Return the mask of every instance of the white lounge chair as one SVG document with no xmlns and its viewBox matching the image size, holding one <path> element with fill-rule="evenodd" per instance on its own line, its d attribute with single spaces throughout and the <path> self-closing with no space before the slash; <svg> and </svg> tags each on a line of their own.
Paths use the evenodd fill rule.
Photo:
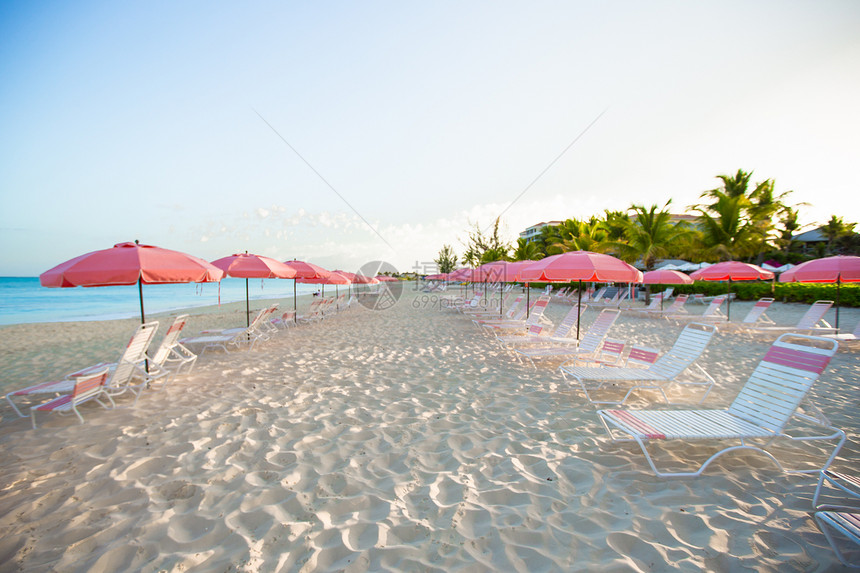
<svg viewBox="0 0 860 573">
<path fill-rule="evenodd" d="M 820 471 L 818 484 L 813 499 L 812 504 L 815 509 L 822 509 L 826 507 L 845 507 L 844 503 L 834 504 L 819 504 L 819 499 L 824 490 L 824 485 L 830 485 L 838 491 L 856 499 L 856 510 L 860 512 L 860 477 L 836 472 L 829 469 Z"/>
<path fill-rule="evenodd" d="M 689 314 L 684 307 L 688 299 L 688 294 L 678 294 L 669 306 L 667 306 L 663 309 L 650 309 L 644 312 L 643 315 L 649 318 L 660 318 L 674 315 L 676 316 Z"/>
<path fill-rule="evenodd" d="M 105 393 L 104 388 L 110 374 L 109 368 L 105 368 L 101 371 L 76 378 L 71 393 L 59 396 L 45 403 L 30 408 L 32 427 L 36 430 L 36 412 L 53 412 L 64 413 L 73 412 L 78 418 L 82 425 L 85 421 L 78 408 L 83 403 L 94 400 L 107 409 L 108 405 L 101 401 L 101 398 L 107 398 L 111 405 L 115 405 L 109 394 Z"/>
<path fill-rule="evenodd" d="M 147 372 L 147 351 L 158 328 L 158 321 L 143 324 L 138 327 L 116 363 L 103 363 L 68 374 L 60 380 L 44 382 L 7 393 L 5 398 L 20 417 L 25 417 L 12 398 L 25 399 L 45 394 L 67 394 L 73 391 L 76 378 L 100 372 L 103 368 L 108 368 L 112 373 L 105 387 L 113 394 L 119 394 L 129 389 L 141 388 L 150 381 L 168 375 L 167 371 L 154 364 L 150 364 Z M 138 384 L 132 385 L 132 379 L 135 375 L 142 381 Z"/>
<path fill-rule="evenodd" d="M 152 363 L 171 372 L 171 377 L 177 375 L 185 365 L 188 365 L 188 373 L 192 370 L 198 356 L 192 352 L 179 342 L 179 338 L 188 320 L 189 315 L 184 314 L 176 317 L 173 323 L 169 328 L 157 350 L 152 357 Z M 165 377 L 165 383 L 169 377 Z"/>
<path fill-rule="evenodd" d="M 621 312 L 617 309 L 603 309 L 584 335 L 582 339 L 578 341 L 574 338 L 570 338 L 566 342 L 550 346 L 543 346 L 536 348 L 514 349 L 514 355 L 519 361 L 527 360 L 536 368 L 535 360 L 566 360 L 572 357 L 592 356 L 596 353 L 607 333 L 618 317 Z"/>
<path fill-rule="evenodd" d="M 502 318 L 494 314 L 480 315 L 471 315 L 472 321 L 477 327 L 481 328 L 484 323 L 494 323 L 508 321 L 524 321 L 528 309 L 523 303 L 524 299 L 524 295 L 518 295 L 512 304 L 505 313 Z M 533 306 L 537 301 L 531 305 Z"/>
<path fill-rule="evenodd" d="M 860 558 L 851 559 L 840 546 L 834 533 L 840 534 L 852 547 L 856 556 L 860 547 L 860 512 L 836 511 L 819 511 L 814 514 L 817 524 L 841 563 L 852 568 L 860 568 Z"/>
<path fill-rule="evenodd" d="M 549 295 L 542 295 L 531 307 L 528 314 L 528 318 L 524 320 L 485 320 L 480 322 L 480 326 L 484 329 L 490 329 L 483 332 L 494 333 L 507 330 L 520 330 L 524 332 L 528 330 L 529 326 L 549 322 L 543 314 L 549 303 L 550 299 Z"/>
<path fill-rule="evenodd" d="M 522 346 L 528 346 L 536 344 L 561 344 L 569 342 L 571 330 L 575 327 L 578 319 L 587 307 L 587 305 L 578 306 L 574 304 L 552 333 L 547 335 L 542 332 L 547 329 L 540 325 L 532 325 L 527 332 L 522 335 L 496 336 L 496 340 L 503 348 L 510 349 Z"/>
<path fill-rule="evenodd" d="M 212 348 L 220 348 L 229 353 L 228 346 L 237 349 L 247 345 L 251 350 L 259 340 L 266 340 L 270 339 L 270 333 L 261 330 L 263 322 L 268 323 L 268 317 L 276 310 L 277 305 L 260 310 L 248 327 L 240 328 L 234 328 L 217 331 L 201 331 L 200 335 L 179 340 L 185 346 L 201 346 L 201 354 Z"/>
<path fill-rule="evenodd" d="M 756 324 L 745 328 L 748 333 L 773 333 L 796 332 L 815 335 L 820 334 L 831 334 L 835 333 L 835 329 L 823 319 L 826 314 L 833 305 L 833 301 L 825 300 L 819 300 L 812 304 L 805 314 L 801 318 L 795 326 L 778 326 L 774 325 L 760 326 Z"/>
<path fill-rule="evenodd" d="M 846 440 L 846 433 L 834 427 L 822 415 L 814 416 L 798 412 L 801 402 L 807 398 L 810 388 L 827 366 L 838 345 L 835 341 L 792 333 L 783 335 L 773 344 L 728 409 L 718 410 L 598 410 L 598 415 L 611 439 L 615 441 L 636 441 L 655 475 L 663 477 L 699 476 L 710 463 L 723 454 L 735 450 L 755 450 L 764 453 L 784 471 L 796 473 L 813 473 L 828 468 Z M 667 472 L 658 470 L 646 447 L 646 441 L 711 443 L 719 440 L 728 440 L 739 443 L 721 449 L 709 457 L 695 472 Z M 837 444 L 823 466 L 815 469 L 786 469 L 767 448 L 778 438 L 804 443 L 819 440 L 837 440 Z M 823 427 L 830 433 L 823 435 L 796 435 L 788 433 L 786 426 L 795 418 L 807 423 Z M 631 437 L 618 439 L 616 432 Z M 761 445 L 753 445 L 760 440 L 765 442 Z"/>
<path fill-rule="evenodd" d="M 668 320 L 679 322 L 686 322 L 693 321 L 697 322 L 724 321 L 728 321 L 728 317 L 721 312 L 720 308 L 726 299 L 726 295 L 721 295 L 713 298 L 709 305 L 701 315 L 696 314 L 680 313 L 669 315 L 663 315 Z"/>
<path fill-rule="evenodd" d="M 831 334 L 825 334 L 821 336 L 829 338 L 833 338 L 839 341 L 839 342 L 848 343 L 860 341 L 860 322 L 858 322 L 853 332 L 849 333 Z"/>
<path fill-rule="evenodd" d="M 696 365 L 704 380 L 692 380 L 682 381 L 677 378 L 692 365 L 702 354 L 715 333 L 716 329 L 713 325 L 696 323 L 691 323 L 684 328 L 671 349 L 646 368 L 642 368 L 642 363 L 654 359 L 653 350 L 641 348 L 634 356 L 634 365 L 621 368 L 602 368 L 563 364 L 558 368 L 566 380 L 569 377 L 577 382 L 588 400 L 594 404 L 623 404 L 632 393 L 637 390 L 650 389 L 659 391 L 667 403 L 671 403 L 664 390 L 667 386 L 674 383 L 684 387 L 695 386 L 705 387 L 705 391 L 699 403 L 705 399 L 714 385 L 714 379 L 700 366 Z M 617 385 L 629 387 L 621 400 L 599 400 L 594 398 L 592 394 Z M 640 367 L 635 366 L 638 361 Z"/>
</svg>

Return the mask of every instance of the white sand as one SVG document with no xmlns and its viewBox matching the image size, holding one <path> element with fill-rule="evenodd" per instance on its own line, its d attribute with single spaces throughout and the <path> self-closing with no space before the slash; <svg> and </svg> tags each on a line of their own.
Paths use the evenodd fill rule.
<svg viewBox="0 0 860 573">
<path fill-rule="evenodd" d="M 0 571 L 229 571 L 663 571 L 839 571 L 838 563 L 810 516 L 814 477 L 783 474 L 761 454 L 740 452 L 719 458 L 699 479 L 656 479 L 635 445 L 609 443 L 590 403 L 564 383 L 550 363 L 536 369 L 517 363 L 465 319 L 407 291 L 396 307 L 382 312 L 356 308 L 320 323 L 290 330 L 248 352 L 205 354 L 191 375 L 179 377 L 163 391 L 146 392 L 136 407 L 106 411 L 93 404 L 84 405 L 85 426 L 72 417 L 46 416 L 35 432 L 6 405 L 0 406 Z M 136 325 L 131 321 L 0 327 L 0 366 L 6 391 L 97 361 L 114 358 Z M 850 436 L 833 469 L 857 472 L 860 467 L 858 350 L 840 350 L 812 392 L 820 408 Z M 704 406 L 726 407 L 773 339 L 719 333 L 701 361 L 719 382 Z M 621 317 L 609 336 L 668 349 L 681 329 L 664 321 Z M 243 312 L 234 309 L 195 317 L 190 329 L 242 324 Z M 794 324 L 806 306 L 777 304 L 767 313 L 782 324 Z M 660 458 L 669 464 L 702 457 L 701 446 L 666 449 Z M 634 394 L 627 407 L 659 407 L 657 393 Z M 859 309 L 842 309 L 842 324 L 852 329 L 860 317 Z M 568 308 L 554 303 L 547 312 L 556 322 Z M 751 303 L 735 303 L 732 315 L 742 319 Z M 597 315 L 589 309 L 584 327 Z M 672 396 L 696 398 L 693 391 Z"/>
</svg>

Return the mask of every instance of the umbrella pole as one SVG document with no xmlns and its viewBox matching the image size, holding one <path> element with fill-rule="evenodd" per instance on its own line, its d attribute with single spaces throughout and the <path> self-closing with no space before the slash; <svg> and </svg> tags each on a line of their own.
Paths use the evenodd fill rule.
<svg viewBox="0 0 860 573">
<path fill-rule="evenodd" d="M 141 324 L 144 324 L 145 322 L 144 306 L 142 290 L 142 282 L 140 277 L 138 281 L 139 293 L 140 308 L 141 318 Z"/>
<path fill-rule="evenodd" d="M 145 324 L 145 319 L 143 298 L 142 289 L 142 280 L 139 276 L 138 283 L 139 291 L 139 295 L 141 314 L 141 324 Z M 144 358 L 144 364 L 145 370 L 148 374 L 149 371 L 148 366 L 148 358 Z"/>
<path fill-rule="evenodd" d="M 839 334 L 839 325 L 840 311 L 839 307 L 840 301 L 840 292 L 841 278 L 841 274 L 837 276 L 837 284 L 836 307 L 836 316 L 835 325 L 836 333 Z"/>
<path fill-rule="evenodd" d="M 530 310 L 530 287 L 528 283 L 525 284 L 526 287 L 527 301 L 527 316 L 526 314 L 527 319 L 529 318 Z"/>
<path fill-rule="evenodd" d="M 336 308 L 339 312 L 339 304 L 337 301 L 338 294 L 339 292 L 337 284 L 336 286 Z"/>
<path fill-rule="evenodd" d="M 579 283 L 578 293 L 577 312 L 577 340 L 579 340 L 580 330 L 581 308 L 582 286 L 582 281 L 580 278 Z"/>
<path fill-rule="evenodd" d="M 297 281 L 298 280 L 294 279 L 294 323 L 297 324 L 297 290 L 296 285 Z"/>
<path fill-rule="evenodd" d="M 732 280 L 729 276 L 728 283 L 727 308 L 727 322 L 730 321 L 731 298 L 731 290 Z"/>
<path fill-rule="evenodd" d="M 250 325 L 250 319 L 249 298 L 249 288 L 248 283 L 249 279 L 247 277 L 246 279 L 246 326 L 249 327 Z"/>
<path fill-rule="evenodd" d="M 500 319 L 502 318 L 503 314 L 502 306 L 503 304 L 503 288 L 500 288 L 500 296 L 499 300 L 500 308 Z M 501 282 L 500 285 L 502 284 Z"/>
</svg>

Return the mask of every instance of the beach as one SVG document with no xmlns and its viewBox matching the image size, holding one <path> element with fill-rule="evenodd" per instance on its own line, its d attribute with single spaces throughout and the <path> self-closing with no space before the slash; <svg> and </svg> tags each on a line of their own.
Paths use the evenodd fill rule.
<svg viewBox="0 0 860 573">
<path fill-rule="evenodd" d="M 321 322 L 290 328 L 246 351 L 204 353 L 190 374 L 180 375 L 163 389 L 146 391 L 133 409 L 129 397 L 119 397 L 116 410 L 85 404 L 83 426 L 72 416 L 43 415 L 35 431 L 5 403 L 0 408 L 0 571 L 607 571 L 839 571 L 841 566 L 811 516 L 816 476 L 785 474 L 760 452 L 736 451 L 719 458 L 697 479 L 656 478 L 636 444 L 610 442 L 596 414 L 596 408 L 556 372 L 557 363 L 521 364 L 457 312 L 440 308 L 437 296 L 406 287 L 397 305 L 382 311 L 356 305 Z M 128 319 L 96 322 L 25 324 L 0 327 L 0 368 L 3 393 L 118 356 L 139 321 Z M 860 345 L 842 346 L 810 393 L 819 409 L 849 437 L 831 468 L 856 475 L 860 466 Z M 718 331 L 698 363 L 717 380 L 702 408 L 726 408 L 775 338 Z M 622 315 L 609 332 L 611 337 L 667 351 L 683 327 L 666 321 Z M 245 324 L 244 302 L 193 310 L 186 332 Z M 669 467 L 705 457 L 710 444 L 690 442 L 660 450 Z M 776 303 L 766 313 L 780 325 L 794 325 L 809 305 Z M 833 443 L 805 447 L 801 458 L 788 446 L 779 449 L 790 461 L 825 461 Z M 634 392 L 625 408 L 666 408 L 656 391 Z M 671 397 L 694 408 L 702 390 L 674 388 Z M 841 325 L 850 331 L 860 318 L 860 308 L 841 309 Z M 552 301 L 545 314 L 556 324 L 571 307 Z M 732 321 L 739 321 L 754 303 L 732 302 Z M 599 313 L 591 308 L 582 316 L 584 332 Z M 173 314 L 152 317 L 166 330 Z M 298 300 L 300 314 L 311 304 L 310 296 Z M 690 313 L 701 313 L 705 307 L 688 305 Z"/>
</svg>

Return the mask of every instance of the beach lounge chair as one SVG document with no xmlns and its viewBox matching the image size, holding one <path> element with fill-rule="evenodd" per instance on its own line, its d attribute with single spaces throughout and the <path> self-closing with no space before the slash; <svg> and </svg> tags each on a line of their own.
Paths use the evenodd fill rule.
<svg viewBox="0 0 860 573">
<path fill-rule="evenodd" d="M 306 313 L 302 315 L 298 315 L 297 320 L 302 323 L 308 323 L 317 321 L 322 320 L 322 315 L 320 307 L 322 303 L 322 300 L 318 299 L 317 300 L 313 300 L 311 304 Z"/>
<path fill-rule="evenodd" d="M 795 332 L 809 334 L 831 334 L 835 333 L 835 329 L 823 319 L 826 314 L 833 305 L 833 301 L 825 300 L 819 300 L 812 304 L 805 314 L 801 318 L 795 326 L 782 326 L 770 325 L 762 326 L 755 324 L 747 327 L 745 330 L 750 333 L 774 333 Z"/>
<path fill-rule="evenodd" d="M 688 294 L 678 294 L 671 304 L 662 309 L 650 309 L 642 313 L 641 315 L 651 318 L 660 318 L 666 316 L 671 316 L 686 315 L 687 311 L 683 308 L 688 300 Z"/>
<path fill-rule="evenodd" d="M 109 406 L 100 400 L 105 397 L 113 407 L 113 401 L 109 395 L 105 393 L 104 388 L 110 374 L 109 368 L 105 368 L 98 372 L 82 376 L 75 379 L 71 393 L 59 396 L 45 403 L 30 408 L 32 427 L 36 430 L 36 412 L 54 412 L 63 413 L 74 412 L 82 425 L 85 421 L 77 407 L 93 399 L 105 408 Z"/>
<path fill-rule="evenodd" d="M 550 299 L 549 295 L 542 295 L 532 306 L 529 312 L 527 320 L 510 320 L 488 321 L 482 321 L 481 326 L 486 329 L 491 329 L 483 332 L 497 332 L 505 330 L 520 330 L 524 332 L 532 325 L 550 322 L 544 315 L 544 312 L 549 303 Z"/>
<path fill-rule="evenodd" d="M 535 360 L 565 360 L 572 357 L 593 356 L 597 351 L 609 330 L 621 312 L 617 309 L 603 309 L 585 334 L 582 339 L 578 341 L 572 338 L 565 342 L 551 346 L 543 346 L 536 348 L 514 349 L 514 355 L 519 361 L 527 360 L 536 368 Z"/>
<path fill-rule="evenodd" d="M 720 308 L 726 299 L 726 295 L 721 295 L 713 298 L 706 309 L 701 315 L 697 314 L 680 313 L 664 315 L 667 320 L 678 322 L 695 321 L 695 322 L 716 321 L 728 321 L 727 316 L 721 312 Z"/>
<path fill-rule="evenodd" d="M 860 512 L 836 511 L 819 511 L 814 514 L 815 520 L 840 562 L 848 567 L 855 568 L 860 568 L 860 558 L 851 559 L 841 547 L 833 533 L 837 533 L 847 541 L 853 549 L 856 556 L 860 547 Z"/>
<path fill-rule="evenodd" d="M 650 303 L 645 307 L 638 307 L 640 308 L 633 307 L 628 305 L 618 307 L 623 311 L 632 315 L 643 315 L 648 312 L 654 310 L 660 310 L 661 301 L 663 297 L 662 293 L 659 293 L 651 296 Z"/>
<path fill-rule="evenodd" d="M 817 510 L 814 516 L 819 527 L 840 561 L 849 567 L 860 568 L 860 541 L 860 477 L 835 472 L 829 469 L 825 469 L 820 472 L 818 484 L 813 499 L 812 505 Z M 835 488 L 842 496 L 837 503 L 820 504 L 819 500 L 825 484 Z M 837 533 L 843 538 L 853 545 L 857 558 L 852 560 L 841 547 L 833 533 Z M 846 496 L 853 498 L 846 503 L 842 500 Z"/>
<path fill-rule="evenodd" d="M 70 373 L 59 380 L 44 382 L 21 389 L 7 393 L 6 398 L 13 409 L 20 417 L 25 417 L 13 399 L 31 399 L 36 396 L 47 394 L 67 394 L 73 391 L 75 384 L 75 379 L 79 377 L 100 372 L 104 368 L 111 370 L 112 374 L 107 384 L 116 392 L 128 385 L 132 377 L 137 373 L 144 382 L 166 375 L 166 371 L 153 364 L 150 368 L 151 372 L 147 372 L 146 367 L 147 357 L 146 353 L 158 328 L 158 321 L 143 324 L 138 327 L 116 363 L 103 363 Z"/>
<path fill-rule="evenodd" d="M 849 333 L 831 334 L 825 334 L 821 336 L 837 339 L 839 342 L 848 343 L 860 341 L 860 322 L 858 322 L 853 332 Z"/>
<path fill-rule="evenodd" d="M 592 356 L 585 356 L 572 359 L 568 362 L 575 362 L 581 365 L 606 366 L 615 366 L 621 363 L 626 346 L 626 342 L 621 340 L 604 338 L 600 347 Z"/>
<path fill-rule="evenodd" d="M 788 333 L 776 340 L 727 410 L 598 410 L 598 415 L 611 439 L 615 441 L 636 441 L 655 475 L 665 477 L 698 476 L 718 457 L 727 452 L 743 449 L 761 451 L 784 471 L 796 473 L 814 473 L 828 468 L 846 440 L 846 433 L 834 427 L 821 415 L 813 416 L 798 411 L 802 401 L 807 399 L 810 388 L 827 366 L 838 345 L 834 340 Z M 646 447 L 646 442 L 658 441 L 664 444 L 693 441 L 711 443 L 726 439 L 735 444 L 721 449 L 709 457 L 695 472 L 667 472 L 658 470 Z M 838 440 L 831 454 L 821 468 L 787 470 L 768 448 L 779 438 L 804 443 L 820 440 Z M 792 419 L 823 427 L 828 433 L 824 435 L 796 435 L 785 430 Z M 616 432 L 631 437 L 618 439 Z M 761 439 L 763 445 L 755 445 Z"/>
<path fill-rule="evenodd" d="M 534 325 L 530 327 L 528 331 L 522 335 L 498 336 L 497 334 L 496 340 L 503 348 L 510 349 L 515 347 L 532 345 L 537 344 L 561 344 L 569 342 L 569 336 L 571 331 L 576 325 L 578 319 L 587 307 L 587 305 L 578 306 L 574 305 L 551 334 L 543 334 L 546 329 L 543 325 Z"/>
<path fill-rule="evenodd" d="M 860 511 L 860 477 L 836 472 L 829 469 L 820 471 L 818 484 L 813 499 L 812 504 L 815 509 L 821 509 L 827 507 L 844 507 L 845 505 L 841 503 L 837 504 L 819 504 L 820 497 L 824 490 L 824 485 L 830 485 L 840 492 L 858 500 L 852 504 L 856 506 L 856 511 Z"/>
<path fill-rule="evenodd" d="M 635 390 L 651 389 L 659 391 L 667 403 L 671 403 L 665 392 L 665 387 L 673 383 L 682 386 L 701 386 L 706 388 L 699 404 L 705 399 L 714 385 L 714 380 L 704 369 L 696 365 L 705 380 L 679 381 L 678 377 L 693 364 L 702 354 L 715 333 L 716 329 L 713 325 L 696 323 L 691 323 L 684 328 L 671 349 L 646 368 L 639 367 L 642 363 L 654 358 L 653 350 L 640 348 L 634 356 L 633 365 L 622 368 L 607 368 L 580 366 L 573 364 L 563 364 L 558 368 L 566 380 L 569 377 L 577 382 L 588 400 L 594 404 L 623 404 Z M 621 400 L 596 400 L 593 393 L 618 385 L 630 386 Z"/>
<path fill-rule="evenodd" d="M 189 315 L 185 314 L 176 317 L 173 323 L 169 328 L 160 345 L 152 357 L 152 362 L 160 367 L 170 371 L 172 376 L 178 375 L 183 366 L 188 365 L 188 373 L 192 370 L 198 356 L 192 352 L 179 342 L 179 338 L 188 320 Z"/>
<path fill-rule="evenodd" d="M 279 328 L 287 329 L 296 326 L 297 322 L 296 317 L 296 311 L 291 309 L 284 312 L 281 316 L 270 319 L 270 323 Z"/>
<path fill-rule="evenodd" d="M 775 325 L 774 321 L 765 314 L 775 300 L 769 297 L 765 297 L 759 299 L 749 311 L 742 321 L 738 323 L 729 322 L 719 325 L 721 330 L 734 329 L 741 329 L 765 325 Z"/>
<path fill-rule="evenodd" d="M 260 329 L 263 321 L 268 322 L 268 318 L 276 309 L 277 305 L 260 310 L 248 327 L 240 328 L 234 328 L 217 331 L 201 331 L 200 335 L 179 340 L 185 346 L 201 346 L 201 354 L 212 348 L 220 348 L 229 353 L 228 346 L 237 349 L 247 345 L 251 350 L 258 340 L 268 340 L 270 335 Z"/>
<path fill-rule="evenodd" d="M 494 313 L 490 313 L 483 315 L 476 314 L 470 315 L 474 324 L 480 328 L 485 323 L 490 323 L 515 320 L 519 321 L 524 320 L 527 312 L 527 307 L 523 304 L 524 296 L 519 294 L 512 304 L 501 318 Z"/>
</svg>

